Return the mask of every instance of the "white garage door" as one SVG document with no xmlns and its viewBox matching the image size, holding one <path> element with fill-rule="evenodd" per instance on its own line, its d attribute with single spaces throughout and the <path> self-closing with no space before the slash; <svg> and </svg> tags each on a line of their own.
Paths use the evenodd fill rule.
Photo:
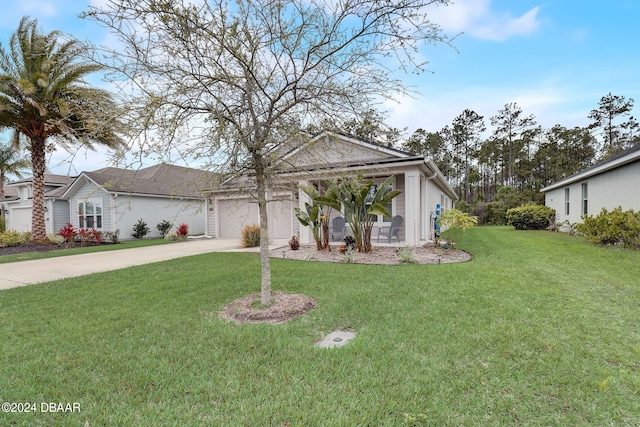
<svg viewBox="0 0 640 427">
<path fill-rule="evenodd" d="M 250 199 L 227 199 L 218 201 L 218 209 L 219 237 L 224 238 L 240 238 L 242 229 L 247 225 L 255 224 L 259 224 L 259 213 L 257 203 L 248 201 Z M 292 231 L 292 204 L 291 200 L 278 200 L 269 203 L 269 227 L 271 239 L 290 239 Z"/>
<path fill-rule="evenodd" d="M 31 231 L 32 225 L 32 210 L 29 208 L 18 208 L 10 210 L 8 228 L 20 232 L 24 232 Z"/>
<path fill-rule="evenodd" d="M 219 237 L 224 238 L 237 238 L 241 237 L 241 231 L 246 225 L 259 224 L 259 215 L 257 203 L 250 203 L 249 199 L 231 199 L 227 200 L 220 200 L 218 203 Z"/>
</svg>

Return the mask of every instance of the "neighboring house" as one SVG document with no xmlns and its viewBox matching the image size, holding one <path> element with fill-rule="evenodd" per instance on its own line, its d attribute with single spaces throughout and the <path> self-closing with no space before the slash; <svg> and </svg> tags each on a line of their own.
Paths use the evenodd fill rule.
<svg viewBox="0 0 640 427">
<path fill-rule="evenodd" d="M 302 137 L 297 143 L 293 142 L 280 149 L 275 157 L 280 159 L 276 166 L 279 171 L 268 190 L 269 230 L 271 239 L 288 239 L 297 234 L 303 244 L 313 242 L 310 228 L 301 226 L 295 215 L 295 207 L 303 208 L 308 198 L 299 188 L 300 184 L 322 186 L 330 179 L 352 176 L 362 172 L 365 178 L 381 184 L 388 176 L 394 176 L 393 188 L 403 191 L 388 207 L 393 216 L 398 215 L 403 216 L 404 224 L 399 235 L 399 241 L 409 246 L 432 238 L 433 228 L 433 212 L 438 204 L 445 210 L 454 207 L 457 196 L 433 161 L 422 156 L 415 156 L 405 152 L 334 133 L 326 132 L 314 137 Z M 239 237 L 244 226 L 259 223 L 257 202 L 249 196 L 255 192 L 250 179 L 228 180 L 207 195 L 207 235 L 214 237 Z M 380 216 L 376 220 L 371 242 L 376 242 L 379 227 L 388 226 L 392 219 Z M 343 213 L 333 211 L 332 218 Z"/>
<path fill-rule="evenodd" d="M 174 224 L 174 230 L 181 223 L 186 223 L 189 227 L 189 235 L 202 235 L 205 231 L 205 220 L 203 188 L 211 188 L 212 174 L 204 171 L 166 164 L 162 164 L 137 170 L 128 170 L 109 167 L 90 172 L 82 172 L 67 189 L 62 196 L 69 201 L 70 213 L 67 220 L 78 228 L 95 228 L 103 232 L 120 230 L 120 239 L 131 239 L 134 225 L 142 218 L 151 231 L 146 237 L 161 237 L 156 225 L 165 220 Z"/>
<path fill-rule="evenodd" d="M 591 167 L 544 188 L 540 190 L 545 194 L 545 204 L 556 210 L 556 223 L 576 223 L 581 221 L 583 215 L 597 215 L 604 208 L 610 211 L 619 206 L 624 210 L 640 210 L 640 158 L 640 144 L 637 145 Z"/>
<path fill-rule="evenodd" d="M 5 199 L 0 201 L 5 208 L 6 220 L 6 229 L 22 232 L 30 231 L 32 223 L 33 189 L 33 178 L 18 180 L 5 185 Z M 45 174 L 45 225 L 47 234 L 55 233 L 68 222 L 69 214 L 69 205 L 66 199 L 62 196 L 67 187 L 73 182 L 74 178 L 68 176 L 52 174 Z"/>
</svg>

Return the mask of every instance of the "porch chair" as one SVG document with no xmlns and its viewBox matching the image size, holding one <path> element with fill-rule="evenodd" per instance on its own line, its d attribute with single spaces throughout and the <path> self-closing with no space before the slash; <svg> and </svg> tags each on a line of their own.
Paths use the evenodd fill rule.
<svg viewBox="0 0 640 427">
<path fill-rule="evenodd" d="M 378 236 L 377 240 L 379 243 L 381 235 L 388 238 L 388 242 L 391 243 L 392 237 L 399 241 L 398 233 L 400 230 L 403 223 L 403 217 L 399 215 L 393 217 L 390 226 L 384 226 L 379 228 Z"/>
<path fill-rule="evenodd" d="M 344 235 L 345 221 L 344 217 L 339 216 L 334 218 L 333 218 L 332 222 L 331 239 L 335 241 L 336 240 L 340 241 L 344 239 Z M 336 237 L 340 238 L 336 239 Z"/>
</svg>

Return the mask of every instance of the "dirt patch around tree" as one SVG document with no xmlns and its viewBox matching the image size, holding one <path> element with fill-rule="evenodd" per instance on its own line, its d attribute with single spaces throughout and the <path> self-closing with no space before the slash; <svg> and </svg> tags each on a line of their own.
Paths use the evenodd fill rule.
<svg viewBox="0 0 640 427">
<path fill-rule="evenodd" d="M 299 294 L 287 294 L 283 292 L 274 292 L 272 295 L 272 304 L 267 307 L 260 307 L 260 294 L 253 294 L 244 298 L 237 299 L 226 305 L 220 313 L 220 315 L 223 319 L 242 324 L 247 323 L 271 323 L 276 324 L 283 323 L 300 316 L 306 313 L 316 307 L 316 303 L 313 298 Z"/>
</svg>

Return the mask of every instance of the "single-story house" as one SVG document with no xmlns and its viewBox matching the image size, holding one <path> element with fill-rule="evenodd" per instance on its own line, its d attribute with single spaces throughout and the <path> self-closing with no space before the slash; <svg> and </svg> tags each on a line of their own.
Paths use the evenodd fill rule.
<svg viewBox="0 0 640 427">
<path fill-rule="evenodd" d="M 597 215 L 604 208 L 610 211 L 619 206 L 624 210 L 640 210 L 640 157 L 640 144 L 639 144 L 614 156 L 553 184 L 541 189 L 545 196 L 545 205 L 556 210 L 556 222 L 563 223 L 567 222 L 571 224 L 581 222 L 583 215 Z"/>
<path fill-rule="evenodd" d="M 69 222 L 77 228 L 95 228 L 102 232 L 120 230 L 120 239 L 130 239 L 134 224 L 142 218 L 150 229 L 149 237 L 159 237 L 160 233 L 155 226 L 165 220 L 177 225 L 187 223 L 190 235 L 202 235 L 205 231 L 205 218 L 203 189 L 211 187 L 214 175 L 206 171 L 164 164 L 136 170 L 131 170 L 109 167 L 90 172 L 82 172 L 78 177 L 50 174 L 45 174 L 45 217 L 47 234 L 55 234 Z M 33 183 L 32 178 L 11 182 L 5 186 L 5 197 L 0 203 L 4 209 L 7 230 L 31 231 Z"/>
<path fill-rule="evenodd" d="M 64 192 L 63 197 L 68 201 L 70 214 L 67 221 L 79 228 L 95 228 L 103 232 L 120 230 L 120 239 L 131 239 L 134 225 L 142 218 L 151 231 L 146 237 L 160 237 L 160 233 L 156 226 L 163 221 L 172 222 L 176 228 L 180 223 L 186 223 L 189 227 L 189 235 L 202 235 L 205 231 L 205 218 L 203 189 L 211 187 L 212 174 L 205 171 L 166 164 L 161 164 L 137 170 L 131 170 L 109 167 L 90 172 L 82 172 Z"/>
<path fill-rule="evenodd" d="M 28 178 L 5 184 L 5 197 L 1 202 L 5 210 L 6 223 L 6 229 L 22 232 L 30 231 L 32 222 L 33 190 L 33 178 Z M 69 205 L 62 195 L 69 185 L 73 182 L 74 178 L 67 175 L 45 174 L 45 184 L 44 188 L 45 202 L 45 225 L 47 234 L 54 234 L 69 221 Z"/>
<path fill-rule="evenodd" d="M 294 235 L 299 236 L 302 243 L 312 243 L 313 239 L 310 228 L 301 226 L 295 215 L 295 207 L 303 208 L 308 196 L 300 190 L 300 185 L 323 185 L 327 180 L 363 174 L 365 178 L 381 184 L 387 177 L 394 176 L 393 187 L 403 192 L 393 200 L 390 207 L 392 216 L 403 216 L 403 225 L 398 236 L 398 244 L 413 245 L 433 238 L 434 212 L 439 204 L 443 210 L 453 208 L 457 197 L 455 192 L 436 165 L 431 159 L 332 132 L 324 132 L 316 136 L 304 135 L 279 148 L 274 157 L 279 159 L 275 166 L 278 171 L 266 192 L 269 203 L 269 230 L 271 239 L 289 239 Z M 208 193 L 206 199 L 207 212 L 206 234 L 212 237 L 238 238 L 244 225 L 259 224 L 257 203 L 252 195 L 255 191 L 250 179 L 229 179 L 217 188 Z M 375 223 L 372 240 L 375 244 L 379 227 L 388 226 L 392 219 L 380 216 Z M 333 212 L 331 216 L 343 216 L 342 212 Z"/>
</svg>

